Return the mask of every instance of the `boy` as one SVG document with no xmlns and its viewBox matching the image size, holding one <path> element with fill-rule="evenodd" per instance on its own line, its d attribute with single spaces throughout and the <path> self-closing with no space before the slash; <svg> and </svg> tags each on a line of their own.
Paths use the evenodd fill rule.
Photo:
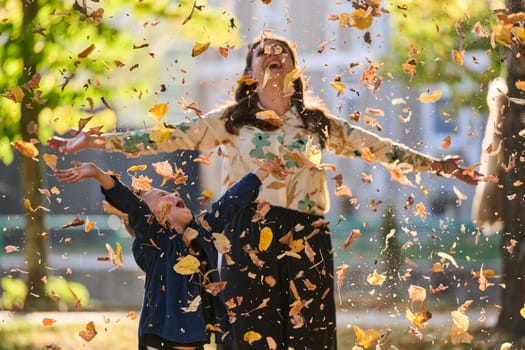
<svg viewBox="0 0 525 350">
<path fill-rule="evenodd" d="M 219 278 L 216 266 L 218 253 L 213 244 L 212 232 L 220 233 L 238 211 L 256 199 L 262 182 L 271 172 L 278 174 L 281 168 L 275 162 L 260 161 L 257 169 L 247 175 L 225 193 L 217 202 L 213 203 L 211 211 L 199 216 L 199 224 L 177 192 L 172 193 L 158 189 L 152 189 L 144 192 L 138 197 L 115 177 L 104 172 L 93 163 L 84 163 L 73 161 L 70 169 L 57 169 L 55 176 L 60 182 L 75 183 L 87 178 L 93 178 L 99 183 L 107 201 L 114 207 L 128 215 L 128 222 L 135 236 L 132 249 L 136 263 L 146 273 L 145 292 L 139 325 L 139 350 L 154 349 L 204 349 L 204 344 L 209 342 L 208 325 L 216 331 L 216 343 L 223 343 L 224 349 L 231 340 L 227 318 L 224 306 L 216 296 L 212 296 L 204 290 L 203 285 L 206 281 L 218 282 Z M 182 274 L 175 271 L 175 264 L 188 255 L 194 255 L 200 263 L 198 273 L 185 272 Z M 184 234 L 190 232 L 199 233 L 195 235 Z M 212 228 L 207 231 L 204 227 Z"/>
</svg>

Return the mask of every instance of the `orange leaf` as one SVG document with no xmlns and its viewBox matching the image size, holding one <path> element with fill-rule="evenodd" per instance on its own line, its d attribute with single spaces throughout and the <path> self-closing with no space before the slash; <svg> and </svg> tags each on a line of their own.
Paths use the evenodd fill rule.
<svg viewBox="0 0 525 350">
<path fill-rule="evenodd" d="M 92 340 L 97 334 L 93 321 L 91 321 L 85 326 L 85 330 L 83 330 L 79 331 L 79 336 L 83 338 L 84 340 L 88 342 Z"/>
<path fill-rule="evenodd" d="M 78 54 L 78 58 L 83 58 L 81 59 L 88 57 L 94 50 L 96 45 L 92 44 L 91 45 L 82 51 Z"/>
<path fill-rule="evenodd" d="M 418 99 L 419 99 L 420 102 L 425 103 L 432 103 L 436 102 L 441 99 L 442 93 L 440 90 L 435 90 L 432 92 L 428 92 L 430 93 L 425 92 L 421 93 Z"/>
<path fill-rule="evenodd" d="M 169 107 L 167 103 L 160 103 L 151 107 L 148 112 L 149 117 L 153 120 L 157 122 L 163 119 L 164 117 L 167 113 L 169 109 Z"/>
<path fill-rule="evenodd" d="M 243 337 L 243 340 L 249 343 L 250 345 L 257 341 L 261 340 L 262 339 L 262 335 L 260 333 L 250 330 L 245 333 Z"/>
<path fill-rule="evenodd" d="M 53 325 L 56 321 L 55 319 L 47 318 L 43 318 L 42 321 L 43 326 L 45 327 L 49 327 Z"/>
<path fill-rule="evenodd" d="M 39 152 L 35 145 L 33 143 L 24 141 L 16 140 L 18 141 L 13 141 L 12 144 L 15 148 L 18 151 L 24 156 L 26 157 L 31 158 L 38 156 Z"/>
</svg>

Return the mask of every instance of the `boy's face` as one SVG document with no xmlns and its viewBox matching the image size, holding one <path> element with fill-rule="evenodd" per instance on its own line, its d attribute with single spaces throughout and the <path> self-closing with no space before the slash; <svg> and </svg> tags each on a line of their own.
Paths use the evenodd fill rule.
<svg viewBox="0 0 525 350">
<path fill-rule="evenodd" d="M 192 220 L 193 216 L 189 208 L 187 208 L 183 200 L 178 192 L 169 192 L 158 189 L 153 189 L 145 192 L 141 197 L 143 201 L 147 204 L 153 214 L 162 222 L 167 222 L 175 228 L 178 228 L 182 226 L 185 228 Z"/>
</svg>

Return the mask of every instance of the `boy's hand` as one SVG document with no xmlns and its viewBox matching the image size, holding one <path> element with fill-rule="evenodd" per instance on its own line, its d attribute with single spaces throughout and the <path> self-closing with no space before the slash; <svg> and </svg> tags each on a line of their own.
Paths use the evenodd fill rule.
<svg viewBox="0 0 525 350">
<path fill-rule="evenodd" d="M 70 162 L 73 166 L 72 168 L 64 169 L 57 169 L 54 175 L 60 182 L 69 183 L 75 183 L 80 181 L 86 178 L 95 178 L 100 175 L 101 171 L 103 173 L 94 163 L 81 162 L 75 161 Z"/>
</svg>

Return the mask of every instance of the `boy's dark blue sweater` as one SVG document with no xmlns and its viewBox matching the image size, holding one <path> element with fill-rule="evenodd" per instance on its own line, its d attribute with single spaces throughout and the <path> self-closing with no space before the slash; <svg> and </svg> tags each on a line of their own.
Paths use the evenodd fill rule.
<svg viewBox="0 0 525 350">
<path fill-rule="evenodd" d="M 202 274 L 182 275 L 174 271 L 173 267 L 180 258 L 190 254 L 190 250 L 196 250 L 200 259 L 208 265 L 206 269 L 213 282 L 218 281 L 217 264 L 218 253 L 212 241 L 212 232 L 220 233 L 238 211 L 256 199 L 261 183 L 257 176 L 249 173 L 222 196 L 217 202 L 213 203 L 211 210 L 205 214 L 204 218 L 211 227 L 211 232 L 198 225 L 195 220 L 189 225 L 200 233 L 189 249 L 182 240 L 182 234 L 173 230 L 168 230 L 157 222 L 146 204 L 116 179 L 115 186 L 109 190 L 101 189 L 107 201 L 116 208 L 128 215 L 129 223 L 136 235 L 132 248 L 136 263 L 146 274 L 145 290 L 139 326 L 139 338 L 145 334 L 154 334 L 172 342 L 185 343 L 209 342 L 209 336 L 206 331 L 206 323 L 220 323 L 222 332 L 229 331 L 225 309 L 218 297 L 212 297 L 201 289 Z M 197 310 L 192 312 L 185 312 L 182 308 L 187 308 L 198 296 L 202 297 L 203 303 L 199 303 Z M 208 308 L 212 309 L 213 321 L 204 315 L 209 313 Z M 222 334 L 217 334 L 216 342 L 229 341 L 221 338 Z"/>
</svg>

